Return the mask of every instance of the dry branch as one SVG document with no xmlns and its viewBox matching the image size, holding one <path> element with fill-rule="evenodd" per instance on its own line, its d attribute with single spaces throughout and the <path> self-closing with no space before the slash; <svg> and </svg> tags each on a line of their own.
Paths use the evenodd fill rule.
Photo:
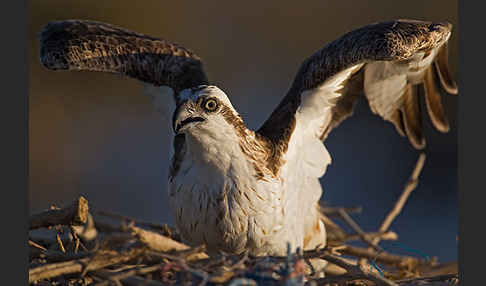
<svg viewBox="0 0 486 286">
<path fill-rule="evenodd" d="M 141 254 L 146 249 L 136 248 L 121 253 L 113 252 L 105 253 L 101 251 L 92 257 L 84 258 L 72 261 L 48 264 L 34 268 L 29 270 L 29 283 L 43 279 L 68 274 L 86 272 L 100 269 L 111 265 L 129 261 Z"/>
<path fill-rule="evenodd" d="M 409 256 L 398 255 L 389 253 L 384 251 L 382 252 L 377 252 L 370 249 L 346 245 L 348 246 L 338 251 L 342 253 L 341 254 L 370 259 L 375 259 L 376 262 L 384 264 L 391 265 L 401 268 L 409 268 L 414 267 L 420 264 L 426 264 L 426 261 Z"/>
<path fill-rule="evenodd" d="M 164 266 L 159 264 L 151 266 L 132 269 L 124 272 L 119 273 L 103 270 L 96 271 L 95 275 L 100 276 L 108 280 L 95 284 L 94 286 L 109 286 L 111 281 L 119 281 L 126 285 L 150 285 L 157 286 L 164 285 L 159 282 L 151 280 L 147 280 L 137 276 L 139 275 L 143 275 L 163 269 L 161 268 Z"/>
<path fill-rule="evenodd" d="M 336 243 L 340 243 L 346 240 L 346 239 L 349 235 L 339 226 L 331 220 L 328 216 L 323 213 L 322 206 L 320 206 L 320 210 L 321 214 L 320 218 L 321 220 L 324 224 L 326 229 L 328 244 L 331 243 L 331 244 Z"/>
<path fill-rule="evenodd" d="M 457 274 L 458 272 L 458 264 L 457 260 L 452 262 L 442 263 L 435 265 L 427 265 L 423 267 L 420 269 L 423 276 L 437 276 L 444 275 Z"/>
<path fill-rule="evenodd" d="M 28 229 L 33 229 L 58 225 L 68 225 L 83 224 L 87 222 L 88 216 L 88 203 L 86 199 L 81 196 L 76 200 L 69 206 L 65 208 L 59 209 L 53 209 L 45 211 L 41 213 L 30 216 L 30 228 Z"/>
<path fill-rule="evenodd" d="M 400 286 L 441 286 L 458 285 L 458 274 L 448 274 L 444 275 L 441 275 L 429 277 L 411 278 L 413 279 L 400 280 L 396 282 L 398 282 Z"/>
<path fill-rule="evenodd" d="M 394 232 L 392 231 L 389 231 L 385 232 L 368 232 L 364 234 L 368 239 L 372 239 L 378 237 L 382 240 L 396 240 L 398 239 L 398 235 Z M 362 238 L 357 234 L 353 234 L 346 237 L 345 240 L 346 241 L 358 240 Z"/>
<path fill-rule="evenodd" d="M 426 157 L 424 153 L 421 153 L 417 161 L 414 169 L 412 173 L 410 178 L 405 186 L 404 190 L 392 209 L 385 218 L 380 227 L 378 232 L 386 232 L 394 220 L 401 212 L 408 198 L 412 192 L 416 187 L 418 183 L 418 178 L 421 172 L 425 162 Z M 381 239 L 380 237 L 376 237 L 371 241 L 373 245 L 377 245 Z M 366 264 L 366 258 L 360 259 L 360 264 L 362 265 Z"/>
<path fill-rule="evenodd" d="M 123 279 L 121 285 L 128 286 L 165 286 L 168 285 L 154 280 L 150 280 L 137 276 L 131 276 Z M 103 285 L 111 285 L 109 284 L 100 284 Z M 98 284 L 95 284 L 95 286 L 98 286 Z"/>
<path fill-rule="evenodd" d="M 358 234 L 361 239 L 373 248 L 378 251 L 383 251 L 383 249 L 374 242 L 367 237 L 366 234 L 352 218 L 348 215 L 344 209 L 340 209 L 338 212 L 341 218 Z"/>
<path fill-rule="evenodd" d="M 157 251 L 163 252 L 178 251 L 185 251 L 190 249 L 190 247 L 182 243 L 178 242 L 160 234 L 134 226 L 129 226 L 129 229 L 136 238 L 141 242 L 151 249 Z M 187 258 L 190 260 L 196 260 L 201 259 L 208 258 L 207 254 L 199 252 L 201 253 L 196 253 Z"/>
<path fill-rule="evenodd" d="M 351 280 L 358 280 L 362 279 L 374 282 L 376 285 L 383 286 L 396 286 L 396 283 L 386 278 L 376 274 L 374 272 L 360 266 L 356 264 L 352 264 L 341 258 L 333 255 L 328 254 L 324 254 L 320 257 L 329 262 L 334 264 L 347 270 L 347 274 L 342 275 L 341 277 L 342 279 L 338 282 L 348 282 Z M 316 280 L 318 285 L 322 285 L 326 283 L 337 282 L 336 279 L 341 276 L 332 277 L 323 278 Z"/>
<path fill-rule="evenodd" d="M 378 231 L 383 232 L 387 231 L 389 227 L 395 218 L 399 215 L 403 208 L 408 198 L 412 192 L 416 187 L 418 183 L 418 178 L 424 165 L 426 157 L 424 153 L 421 153 L 413 171 L 411 176 L 404 189 L 404 190 L 392 209 L 388 214 L 382 223 Z M 375 244 L 379 243 L 380 238 L 376 238 L 371 241 Z"/>
<path fill-rule="evenodd" d="M 44 251 L 48 250 L 46 248 L 30 240 L 28 240 L 29 246 L 31 246 L 37 249 L 39 249 Z"/>
<path fill-rule="evenodd" d="M 361 213 L 363 209 L 361 206 L 345 208 L 343 207 L 334 207 L 322 206 L 321 209 L 322 212 L 329 217 L 339 215 L 339 212 L 342 210 L 346 211 L 348 214 L 357 213 Z"/>
<path fill-rule="evenodd" d="M 106 211 L 101 210 L 97 210 L 93 212 L 98 215 L 114 219 L 117 219 L 124 222 L 128 223 L 132 222 L 137 225 L 142 226 L 149 227 L 155 229 L 160 230 L 169 235 L 176 232 L 174 228 L 171 227 L 166 224 L 162 224 L 150 223 L 135 219 L 135 218 L 130 217 Z"/>
</svg>

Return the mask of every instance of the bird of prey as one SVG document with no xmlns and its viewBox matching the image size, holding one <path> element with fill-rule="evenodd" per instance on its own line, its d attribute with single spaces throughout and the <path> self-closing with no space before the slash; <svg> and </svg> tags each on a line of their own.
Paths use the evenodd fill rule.
<svg viewBox="0 0 486 286">
<path fill-rule="evenodd" d="M 371 24 L 351 31 L 321 48 L 302 63 L 286 95 L 258 130 L 249 130 L 224 91 L 209 81 L 200 58 L 193 52 L 172 42 L 127 30 L 110 24 L 84 20 L 69 20 L 48 23 L 40 34 L 40 61 L 49 70 L 97 71 L 119 74 L 140 80 L 146 85 L 145 93 L 150 95 L 156 108 L 168 119 L 171 144 L 168 183 L 168 197 L 178 229 L 185 242 L 191 245 L 205 244 L 210 253 L 221 251 L 236 253 L 247 251 L 252 255 L 286 255 L 288 242 L 292 248 L 310 249 L 326 245 L 326 232 L 319 206 L 322 190 L 319 180 L 331 162 L 331 157 L 323 143 L 330 132 L 351 115 L 358 98 L 364 95 L 372 112 L 392 124 L 400 135 L 406 137 L 415 148 L 421 149 L 425 146 L 419 98 L 424 95 L 429 118 L 434 127 L 441 132 L 449 131 L 449 124 L 442 105 L 440 87 L 450 94 L 457 94 L 457 86 L 449 70 L 448 47 L 452 26 L 446 22 L 437 23 L 411 20 L 398 20 Z"/>
</svg>

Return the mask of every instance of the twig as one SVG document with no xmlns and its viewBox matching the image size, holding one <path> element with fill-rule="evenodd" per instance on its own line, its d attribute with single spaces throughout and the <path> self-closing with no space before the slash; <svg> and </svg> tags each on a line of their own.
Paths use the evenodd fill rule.
<svg viewBox="0 0 486 286">
<path fill-rule="evenodd" d="M 404 190 L 392 209 L 388 214 L 382 223 L 378 231 L 383 232 L 387 231 L 389 227 L 395 218 L 399 215 L 403 208 L 408 198 L 411 193 L 416 187 L 418 183 L 418 178 L 424 165 L 425 159 L 426 157 L 424 153 L 421 153 L 414 169 L 411 176 L 404 189 Z M 379 242 L 381 238 L 374 238 L 372 242 L 375 244 Z"/>
<path fill-rule="evenodd" d="M 200 245 L 200 246 L 189 248 L 191 249 L 186 250 L 178 251 L 178 256 L 186 260 L 190 261 L 194 261 L 208 259 L 209 257 L 203 252 L 207 249 L 205 245 Z"/>
<path fill-rule="evenodd" d="M 133 276 L 123 279 L 123 285 L 126 286 L 165 286 L 168 285 L 154 280 L 150 280 L 137 276 Z"/>
<path fill-rule="evenodd" d="M 106 286 L 110 284 L 110 281 L 119 280 L 117 281 L 122 281 L 122 279 L 125 284 L 129 284 L 126 280 L 131 280 L 127 278 L 129 278 L 135 276 L 142 275 L 157 271 L 162 269 L 163 265 L 159 264 L 155 265 L 146 267 L 138 268 L 126 271 L 121 273 L 115 274 L 111 272 L 106 270 L 102 270 L 96 271 L 95 275 L 101 276 L 102 277 L 106 279 L 108 279 L 108 281 L 104 281 L 96 284 L 93 286 Z"/>
<path fill-rule="evenodd" d="M 224 269 L 225 270 L 217 273 L 213 273 L 209 279 L 209 282 L 219 284 L 225 283 L 240 273 L 246 271 L 245 266 L 245 262 L 247 262 L 249 257 L 248 256 L 248 251 L 246 251 L 240 254 L 240 258 L 236 262 L 229 266 L 225 265 Z M 211 270 L 215 269 L 217 265 L 224 264 L 227 257 L 223 256 L 216 261 L 207 263 L 204 268 Z"/>
<path fill-rule="evenodd" d="M 395 282 L 380 276 L 358 265 L 352 264 L 341 258 L 333 255 L 328 254 L 324 254 L 320 257 L 329 262 L 339 266 L 347 270 L 347 274 L 343 275 L 341 281 L 345 281 L 362 279 L 372 281 L 377 285 L 390 286 L 398 286 Z M 319 286 L 327 283 L 336 282 L 337 277 L 330 277 L 322 278 L 315 280 Z"/>
<path fill-rule="evenodd" d="M 198 284 L 201 286 L 205 285 L 209 280 L 209 275 L 204 271 L 190 267 L 189 267 L 184 259 L 175 255 L 173 255 L 165 253 L 152 251 L 148 251 L 147 254 L 151 255 L 156 257 L 165 258 L 175 261 L 175 264 L 182 269 L 189 273 L 202 279 L 202 281 Z"/>
<path fill-rule="evenodd" d="M 127 243 L 136 241 L 136 237 L 135 239 L 132 234 L 124 232 L 112 232 L 114 233 L 105 234 L 101 236 L 100 235 L 100 240 L 97 241 L 97 245 L 95 247 L 96 249 L 109 248 L 111 249 L 127 244 Z"/>
<path fill-rule="evenodd" d="M 86 199 L 81 196 L 76 200 L 69 206 L 65 208 L 59 209 L 51 209 L 38 214 L 32 215 L 30 217 L 30 229 L 33 229 L 58 225 L 85 224 L 88 218 L 88 203 Z"/>
<path fill-rule="evenodd" d="M 338 212 L 342 219 L 358 234 L 361 239 L 373 248 L 378 251 L 383 251 L 383 249 L 367 237 L 366 234 L 352 218 L 348 215 L 344 209 L 340 209 Z"/>
<path fill-rule="evenodd" d="M 134 226 L 129 226 L 129 229 L 135 237 L 136 237 L 144 244 L 151 249 L 157 251 L 165 252 L 174 251 L 185 251 L 190 249 L 190 247 L 182 243 L 178 242 L 160 234 Z M 187 260 L 196 260 L 201 259 L 208 258 L 207 254 L 203 253 L 196 253 L 189 256 Z"/>
<path fill-rule="evenodd" d="M 70 226 L 70 232 L 74 240 L 74 244 L 73 251 L 75 253 L 77 253 L 79 249 L 79 246 L 81 246 L 85 252 L 87 249 L 81 241 L 76 231 L 74 226 Z"/>
<path fill-rule="evenodd" d="M 451 283 L 448 285 L 457 285 L 458 275 L 459 274 L 448 274 L 444 275 L 441 275 L 429 277 L 423 277 L 408 279 L 399 280 L 396 282 L 401 285 L 405 285 L 409 286 L 416 285 L 426 285 L 428 284 L 422 282 L 432 282 Z"/>
<path fill-rule="evenodd" d="M 59 235 L 60 234 L 56 234 L 56 237 L 58 245 L 60 249 L 63 253 L 66 253 L 66 251 L 64 247 L 63 243 Z"/>
<path fill-rule="evenodd" d="M 47 249 L 42 246 L 35 243 L 29 240 L 30 250 L 30 257 L 37 257 L 44 258 L 50 262 L 56 262 L 65 261 L 82 258 L 92 254 L 86 251 L 73 253 L 64 253 L 60 251 Z"/>
<path fill-rule="evenodd" d="M 322 212 L 322 206 L 320 206 L 320 211 L 321 213 L 320 218 L 321 220 L 324 224 L 326 228 L 328 242 L 340 242 L 344 241 L 348 234 L 344 231 L 326 215 Z"/>
<path fill-rule="evenodd" d="M 435 276 L 458 273 L 458 263 L 459 262 L 456 261 L 452 262 L 442 263 L 435 265 L 426 265 L 425 267 L 421 267 L 420 271 L 422 275 L 427 276 Z"/>
<path fill-rule="evenodd" d="M 378 232 L 383 232 L 387 231 L 389 227 L 392 223 L 395 218 L 399 215 L 403 208 L 408 198 L 412 192 L 416 187 L 418 183 L 418 178 L 423 168 L 425 161 L 426 157 L 424 153 L 421 153 L 417 161 L 414 169 L 406 185 L 405 186 L 404 190 L 392 209 L 385 218 L 380 227 Z M 381 238 L 377 237 L 372 239 L 372 243 L 376 245 L 380 242 Z M 359 263 L 363 265 L 366 264 L 366 258 L 362 258 Z"/>
<path fill-rule="evenodd" d="M 136 248 L 131 250 L 122 252 L 121 253 L 113 252 L 105 254 L 102 251 L 95 259 L 90 259 L 90 257 L 67 262 L 53 263 L 33 268 L 29 270 L 29 284 L 42 279 L 55 277 L 61 275 L 91 271 L 96 270 L 115 264 L 129 261 L 142 254 L 146 250 L 142 248 Z"/>
<path fill-rule="evenodd" d="M 380 237 L 381 240 L 396 240 L 398 239 L 398 235 L 394 232 L 392 231 L 389 231 L 385 232 L 373 232 L 365 233 L 365 235 L 368 239 L 372 239 L 376 237 Z M 345 242 L 346 241 L 358 240 L 362 238 L 357 234 L 353 234 L 355 235 L 350 235 L 345 238 Z"/>
<path fill-rule="evenodd" d="M 245 251 L 240 259 L 229 268 L 231 270 L 237 269 L 243 267 L 245 262 L 248 260 L 248 251 Z"/>
<path fill-rule="evenodd" d="M 44 251 L 48 250 L 46 248 L 38 244 L 31 240 L 28 240 L 29 245 L 42 250 Z"/>
<path fill-rule="evenodd" d="M 411 267 L 421 264 L 425 264 L 425 261 L 418 259 L 414 257 L 408 256 L 397 255 L 386 252 L 377 252 L 371 249 L 352 246 L 346 245 L 346 248 L 341 249 L 338 251 L 344 255 L 348 255 L 353 256 L 370 259 L 376 259 L 376 262 L 399 267 L 400 268 Z"/>
<path fill-rule="evenodd" d="M 92 212 L 98 215 L 112 218 L 122 220 L 122 221 L 133 222 L 138 225 L 152 228 L 160 230 L 169 234 L 176 232 L 175 229 L 174 229 L 166 224 L 163 225 L 159 224 L 151 223 L 142 221 L 137 219 L 122 215 L 102 210 L 96 210 Z"/>
<path fill-rule="evenodd" d="M 322 206 L 321 209 L 322 212 L 326 215 L 330 217 L 339 215 L 339 211 L 341 210 L 345 210 L 348 214 L 357 213 L 361 213 L 363 208 L 361 207 L 363 206 L 349 207 L 348 208 L 342 207 L 328 207 Z"/>
</svg>

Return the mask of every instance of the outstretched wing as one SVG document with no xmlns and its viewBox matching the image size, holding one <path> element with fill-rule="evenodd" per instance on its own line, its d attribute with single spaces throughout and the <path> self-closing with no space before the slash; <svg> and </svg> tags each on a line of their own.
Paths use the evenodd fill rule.
<svg viewBox="0 0 486 286">
<path fill-rule="evenodd" d="M 414 147 L 421 150 L 425 145 L 421 119 L 422 114 L 419 103 L 418 88 L 423 84 L 428 114 L 435 128 L 442 132 L 449 131 L 449 124 L 442 105 L 441 96 L 436 85 L 437 77 L 446 92 L 457 95 L 457 87 L 450 73 L 448 62 L 447 42 L 451 33 L 451 23 L 436 23 L 408 20 L 399 20 L 368 25 L 350 32 L 330 43 L 304 61 L 288 93 L 267 120 L 257 132 L 262 136 L 270 140 L 283 151 L 287 149 L 298 129 L 304 130 L 322 140 L 326 138 L 330 131 L 351 115 L 355 104 L 360 95 L 364 93 L 373 113 L 377 114 L 387 121 L 392 122 L 401 136 L 407 136 Z"/>
<path fill-rule="evenodd" d="M 133 32 L 116 26 L 100 22 L 81 20 L 68 20 L 48 23 L 40 34 L 40 55 L 41 63 L 47 68 L 53 70 L 77 70 L 107 72 L 124 75 L 155 86 L 167 86 L 173 89 L 175 96 L 183 89 L 208 84 L 208 80 L 199 57 L 189 50 L 168 41 Z"/>
<path fill-rule="evenodd" d="M 69 70 L 105 72 L 124 75 L 144 82 L 144 94 L 150 96 L 155 107 L 168 122 L 178 100 L 179 91 L 208 84 L 208 80 L 201 61 L 199 57 L 188 49 L 168 41 L 141 34 L 105 23 L 85 20 L 68 20 L 48 23 L 40 34 L 40 60 L 45 67 L 52 70 Z M 182 154 L 179 149 L 184 148 L 184 137 L 178 136 L 174 141 L 170 149 L 171 153 Z M 169 131 L 169 140 L 174 135 Z M 177 162 L 179 158 L 173 157 L 173 161 Z M 171 168 L 178 167 L 173 163 Z"/>
</svg>

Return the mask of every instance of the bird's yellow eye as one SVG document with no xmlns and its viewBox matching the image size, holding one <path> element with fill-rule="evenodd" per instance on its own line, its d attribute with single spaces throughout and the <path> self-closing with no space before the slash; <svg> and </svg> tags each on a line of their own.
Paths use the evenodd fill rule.
<svg viewBox="0 0 486 286">
<path fill-rule="evenodd" d="M 218 102 L 215 99 L 211 98 L 212 99 L 208 99 L 205 103 L 204 106 L 206 110 L 210 111 L 214 111 L 216 110 L 218 106 Z"/>
</svg>

